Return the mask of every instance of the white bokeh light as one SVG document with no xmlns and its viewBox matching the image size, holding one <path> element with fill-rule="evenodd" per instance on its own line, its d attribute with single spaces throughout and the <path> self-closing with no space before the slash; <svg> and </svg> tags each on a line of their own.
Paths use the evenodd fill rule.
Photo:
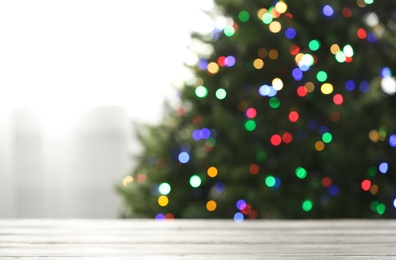
<svg viewBox="0 0 396 260">
<path fill-rule="evenodd" d="M 396 79 L 393 77 L 384 77 L 386 78 L 382 78 L 381 83 L 381 88 L 383 91 L 385 93 L 389 95 L 394 95 L 396 92 Z"/>
</svg>

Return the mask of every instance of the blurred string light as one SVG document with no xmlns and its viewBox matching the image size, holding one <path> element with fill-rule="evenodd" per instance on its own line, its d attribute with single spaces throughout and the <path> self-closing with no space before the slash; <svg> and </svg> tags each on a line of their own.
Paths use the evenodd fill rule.
<svg viewBox="0 0 396 260">
<path fill-rule="evenodd" d="M 212 211 L 216 210 L 217 206 L 217 203 L 213 200 L 209 200 L 206 204 L 206 208 L 208 211 Z"/>
<path fill-rule="evenodd" d="M 167 195 L 169 194 L 171 190 L 171 185 L 170 187 L 169 183 L 164 182 L 162 183 L 158 186 L 158 192 L 163 195 Z"/>
<path fill-rule="evenodd" d="M 188 162 L 190 159 L 190 155 L 186 152 L 181 152 L 178 157 L 180 163 L 184 164 Z"/>
<path fill-rule="evenodd" d="M 237 17 L 237 22 L 224 16 L 218 17 L 215 21 L 215 31 L 221 32 L 227 37 L 232 37 L 238 33 L 239 28 L 238 23 L 247 23 L 256 16 L 261 20 L 263 26 L 272 33 L 277 34 L 289 40 L 290 44 L 287 55 L 291 55 L 295 62 L 295 66 L 291 71 L 285 72 L 296 82 L 295 93 L 297 98 L 303 99 L 310 95 L 314 96 L 318 93 L 329 97 L 334 107 L 341 106 L 346 102 L 347 96 L 337 92 L 342 87 L 348 92 L 369 93 L 371 88 L 370 83 L 363 79 L 348 79 L 343 86 L 334 86 L 331 79 L 337 75 L 330 75 L 324 68 L 314 68 L 318 62 L 317 52 L 329 45 L 320 43 L 319 39 L 311 38 L 304 44 L 300 42 L 298 46 L 293 40 L 298 36 L 298 32 L 292 23 L 283 23 L 279 18 L 283 15 L 291 19 L 292 15 L 287 13 L 288 7 L 286 1 L 274 1 L 274 5 L 267 8 L 260 8 L 256 13 L 241 9 Z M 311 149 L 319 153 L 331 146 L 335 138 L 328 127 L 321 125 L 317 120 L 310 120 L 306 126 L 293 132 L 280 129 L 269 135 L 267 140 L 274 148 L 292 143 L 294 138 L 304 140 L 313 131 L 319 133 L 318 138 Z M 282 89 L 290 86 L 285 86 L 286 80 L 279 74 L 270 81 L 263 82 L 257 88 L 256 94 L 267 100 L 270 109 L 277 109 L 282 105 L 280 95 Z M 197 68 L 213 76 L 223 70 L 232 69 L 239 61 L 235 56 L 224 53 L 214 59 L 200 58 L 197 62 Z M 260 46 L 257 51 L 257 56 L 248 62 L 247 67 L 258 71 L 266 69 L 272 61 L 277 60 L 283 53 L 277 48 L 268 49 Z M 378 16 L 374 13 L 367 13 L 363 19 L 369 28 L 360 27 L 353 29 L 356 39 L 370 43 L 377 42 L 378 33 L 370 32 L 370 28 L 377 28 L 380 24 Z M 343 44 L 332 42 L 329 49 L 325 50 L 337 63 L 350 63 L 354 61 L 355 49 L 352 42 Z M 390 171 L 390 166 L 388 162 L 383 161 L 368 170 L 369 176 L 356 184 L 364 191 L 376 196 L 381 188 L 370 179 L 375 176 L 376 172 L 387 175 Z M 244 117 L 244 130 L 249 132 L 257 131 L 257 115 L 263 111 L 258 108 L 249 106 L 247 101 L 241 101 L 238 105 L 238 109 Z M 384 66 L 379 73 L 381 80 L 380 87 L 385 94 L 393 96 L 396 92 L 396 80 L 389 67 Z M 192 130 L 192 138 L 197 141 L 203 141 L 206 153 L 211 151 L 216 142 L 216 137 L 211 129 L 205 128 Z M 259 214 L 243 198 L 236 202 L 237 211 L 233 217 L 235 222 L 240 223 L 247 217 L 254 218 Z M 384 141 L 391 147 L 396 148 L 396 133 L 388 134 L 384 128 L 370 130 L 367 137 L 374 143 Z M 350 7 L 336 8 L 329 4 L 321 6 L 321 15 L 328 20 L 341 14 L 346 20 L 354 15 Z M 228 97 L 227 88 L 209 88 L 201 83 L 195 89 L 195 94 L 198 99 L 206 98 L 211 90 L 220 102 Z M 341 186 L 337 185 L 331 177 L 325 176 L 318 181 L 329 196 L 338 196 Z M 261 176 L 263 170 L 259 164 L 267 159 L 267 155 L 263 153 L 257 153 L 257 163 L 253 162 L 247 166 L 248 173 L 255 177 Z M 158 204 L 163 207 L 169 204 L 169 200 L 167 196 L 171 189 L 169 183 L 158 184 Z M 275 189 L 281 185 L 281 177 L 266 173 L 262 179 L 262 185 L 269 189 Z M 204 180 L 198 173 L 192 175 L 189 179 L 189 184 L 197 197 L 202 195 L 201 186 Z M 288 109 L 287 119 L 289 123 L 298 125 L 299 120 L 305 115 L 299 113 L 298 106 Z M 386 211 L 386 205 L 374 200 L 370 205 L 372 211 L 380 215 Z M 310 177 L 306 169 L 302 166 L 298 166 L 293 174 L 301 181 Z M 310 199 L 301 200 L 301 210 L 309 213 L 314 207 L 314 202 Z M 227 186 L 226 182 L 216 182 L 212 187 L 213 192 L 219 194 L 224 192 Z M 178 158 L 180 163 L 187 163 L 190 159 L 189 149 L 182 150 Z M 203 207 L 210 212 L 216 211 L 219 202 L 211 199 Z M 215 180 L 218 175 L 218 168 L 211 165 L 206 171 L 208 177 Z M 338 122 L 342 117 L 342 113 L 338 111 L 332 111 L 329 116 L 333 122 Z M 362 8 L 373 3 L 373 0 L 359 0 L 355 3 Z M 156 218 L 160 220 L 167 219 L 166 215 L 159 213 Z M 394 198 L 391 205 L 396 209 L 396 198 Z M 125 179 L 125 186 L 133 181 Z M 312 71 L 315 71 L 312 78 Z"/>
<path fill-rule="evenodd" d="M 379 166 L 378 168 L 379 170 L 382 174 L 386 174 L 388 170 L 388 166 L 389 167 L 387 162 L 382 162 Z"/>
<path fill-rule="evenodd" d="M 195 129 L 192 134 L 192 136 L 194 140 L 206 140 L 210 138 L 212 134 L 211 132 L 212 131 L 207 128 L 204 128 L 200 129 Z"/>
<path fill-rule="evenodd" d="M 304 201 L 303 201 L 302 205 L 302 209 L 307 212 L 312 210 L 313 206 L 313 204 L 311 200 L 306 200 Z"/>
<path fill-rule="evenodd" d="M 242 213 L 238 212 L 234 214 L 234 221 L 237 223 L 239 223 L 243 222 L 244 219 L 244 215 Z"/>
<path fill-rule="evenodd" d="M 334 13 L 334 12 L 333 8 L 329 5 L 325 5 L 322 10 L 323 14 L 328 17 L 332 16 Z"/>
<path fill-rule="evenodd" d="M 255 130 L 257 125 L 255 121 L 251 119 L 249 121 L 248 119 L 245 123 L 245 128 L 247 131 L 251 131 Z"/>
<path fill-rule="evenodd" d="M 202 182 L 201 178 L 197 175 L 192 175 L 194 176 L 191 176 L 189 181 L 190 185 L 194 188 L 198 188 L 201 184 Z"/>
<path fill-rule="evenodd" d="M 274 176 L 270 175 L 268 176 L 267 176 L 265 180 L 265 184 L 269 187 L 274 187 L 276 183 L 276 180 Z"/>
<path fill-rule="evenodd" d="M 203 98 L 207 96 L 208 95 L 208 91 L 206 87 L 204 86 L 199 86 L 195 89 L 195 93 L 197 97 Z"/>
<path fill-rule="evenodd" d="M 207 173 L 209 177 L 213 178 L 217 176 L 218 172 L 217 168 L 213 166 L 212 166 L 208 168 Z"/>
<path fill-rule="evenodd" d="M 392 76 L 392 72 L 391 71 L 388 67 L 383 67 L 380 74 L 381 76 L 381 88 L 383 92 L 389 95 L 394 95 L 396 92 L 396 81 L 395 77 Z"/>
<path fill-rule="evenodd" d="M 125 177 L 122 181 L 123 186 L 126 187 L 134 181 L 134 178 L 133 177 L 128 175 L 128 176 Z"/>
</svg>

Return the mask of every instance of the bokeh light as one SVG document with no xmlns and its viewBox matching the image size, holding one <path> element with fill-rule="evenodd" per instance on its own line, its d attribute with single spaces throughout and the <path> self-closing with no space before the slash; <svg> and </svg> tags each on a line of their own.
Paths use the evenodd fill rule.
<svg viewBox="0 0 396 260">
<path fill-rule="evenodd" d="M 161 183 L 158 187 L 158 192 L 163 195 L 168 195 L 170 193 L 171 189 L 171 187 L 169 183 L 165 182 Z"/>
<path fill-rule="evenodd" d="M 328 17 L 332 16 L 334 13 L 334 12 L 333 8 L 329 5 L 325 5 L 322 10 L 323 14 Z"/>
<path fill-rule="evenodd" d="M 225 98 L 227 94 L 225 89 L 221 88 L 217 90 L 215 94 L 216 96 L 219 100 L 223 100 Z"/>
<path fill-rule="evenodd" d="M 306 212 L 311 211 L 312 207 L 313 209 L 313 204 L 311 200 L 305 200 L 302 204 L 302 209 Z"/>
<path fill-rule="evenodd" d="M 202 182 L 201 178 L 197 175 L 192 175 L 194 176 L 191 176 L 189 181 L 191 186 L 195 188 L 199 187 L 200 186 Z"/>
<path fill-rule="evenodd" d="M 288 119 L 289 117 L 290 122 L 293 122 L 294 123 L 298 121 L 299 117 L 299 115 L 297 111 L 291 111 L 289 114 Z"/>
<path fill-rule="evenodd" d="M 361 187 L 364 191 L 368 191 L 370 189 L 371 185 L 371 181 L 367 179 L 365 181 L 364 179 L 361 183 Z"/>
<path fill-rule="evenodd" d="M 273 134 L 275 135 L 272 135 L 270 141 L 272 145 L 277 146 L 281 144 L 282 140 L 281 136 L 277 134 Z"/>
<path fill-rule="evenodd" d="M 267 176 L 265 180 L 265 184 L 269 187 L 274 187 L 276 183 L 276 181 L 275 177 L 270 175 L 271 176 Z"/>
<path fill-rule="evenodd" d="M 247 204 L 245 200 L 241 199 L 237 201 L 236 206 L 239 210 L 244 210 L 246 208 Z"/>
<path fill-rule="evenodd" d="M 209 200 L 206 204 L 206 208 L 208 211 L 212 211 L 216 210 L 217 206 L 217 203 L 213 200 Z"/>
<path fill-rule="evenodd" d="M 213 166 L 212 166 L 208 168 L 207 172 L 208 176 L 213 178 L 217 176 L 218 172 L 217 168 Z"/>
<path fill-rule="evenodd" d="M 234 221 L 237 223 L 239 223 L 243 222 L 244 219 L 244 215 L 242 213 L 238 212 L 234 214 Z"/>
<path fill-rule="evenodd" d="M 328 83 L 323 83 L 325 84 L 322 84 L 321 88 L 321 92 L 326 95 L 330 94 L 332 93 L 334 89 L 332 84 Z"/>
<path fill-rule="evenodd" d="M 190 159 L 190 155 L 186 152 L 181 152 L 178 157 L 179 162 L 184 164 L 188 162 Z"/>
<path fill-rule="evenodd" d="M 392 134 L 391 136 L 390 134 L 389 141 L 389 145 L 393 147 L 396 147 L 396 134 Z"/>
<path fill-rule="evenodd" d="M 195 89 L 195 93 L 197 97 L 203 98 L 207 96 L 208 95 L 208 91 L 206 87 L 204 86 L 199 86 Z"/>
<path fill-rule="evenodd" d="M 158 204 L 163 207 L 167 206 L 169 202 L 169 200 L 167 196 L 162 195 L 162 197 L 161 195 L 158 199 Z"/>
<path fill-rule="evenodd" d="M 251 119 L 252 120 L 247 120 L 245 123 L 245 127 L 247 131 L 252 131 L 256 129 L 256 125 L 257 126 L 255 121 Z"/>
<path fill-rule="evenodd" d="M 379 166 L 378 168 L 381 173 L 386 174 L 388 170 L 389 167 L 387 162 L 382 162 Z"/>
<path fill-rule="evenodd" d="M 296 167 L 295 173 L 298 178 L 302 179 L 306 178 L 307 174 L 307 173 L 306 169 L 302 167 L 298 167 L 297 169 Z"/>
</svg>

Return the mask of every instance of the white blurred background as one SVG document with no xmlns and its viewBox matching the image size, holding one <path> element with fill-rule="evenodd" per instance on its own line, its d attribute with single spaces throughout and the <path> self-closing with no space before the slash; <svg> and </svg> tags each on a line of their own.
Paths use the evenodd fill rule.
<svg viewBox="0 0 396 260">
<path fill-rule="evenodd" d="M 133 122 L 146 123 L 156 123 L 162 119 L 163 100 L 176 98 L 175 86 L 188 77 L 189 73 L 183 66 L 183 62 L 194 63 L 196 58 L 187 48 L 191 31 L 211 31 L 212 23 L 200 10 L 212 8 L 212 0 L 161 0 L 141 1 L 119 0 L 15 0 L 0 2 L 0 208 L 0 218 L 117 218 L 120 202 L 114 187 L 129 171 L 134 163 L 131 155 L 138 153 L 140 148 L 134 136 Z"/>
</svg>

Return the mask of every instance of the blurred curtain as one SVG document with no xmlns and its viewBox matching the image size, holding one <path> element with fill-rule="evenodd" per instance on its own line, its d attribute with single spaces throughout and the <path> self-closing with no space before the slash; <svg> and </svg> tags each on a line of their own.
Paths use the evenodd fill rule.
<svg viewBox="0 0 396 260">
<path fill-rule="evenodd" d="M 133 145 L 131 123 L 127 110 L 122 107 L 97 107 L 76 113 L 72 116 L 68 113 L 58 113 L 54 110 L 47 114 L 31 109 L 25 108 L 2 110 L 0 116 L 0 218 L 15 217 L 13 218 L 45 217 L 62 218 L 67 217 L 114 218 L 118 216 L 118 198 L 114 190 L 114 186 L 128 171 L 133 163 L 130 157 L 131 149 Z"/>
</svg>

